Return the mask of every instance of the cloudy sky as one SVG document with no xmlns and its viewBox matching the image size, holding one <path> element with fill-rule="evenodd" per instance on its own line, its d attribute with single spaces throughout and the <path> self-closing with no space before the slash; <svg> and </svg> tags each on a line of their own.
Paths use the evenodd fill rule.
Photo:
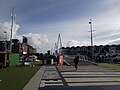
<svg viewBox="0 0 120 90">
<path fill-rule="evenodd" d="M 15 6 L 15 11 L 16 15 L 15 22 L 14 34 L 13 38 L 18 38 L 21 42 L 21 39 L 23 35 L 27 37 L 28 37 L 29 44 L 31 44 L 39 50 L 37 51 L 44 52 L 49 49 L 53 49 L 59 33 L 61 34 L 62 43 L 64 47 L 69 46 L 75 46 L 90 45 L 90 33 L 88 32 L 90 29 L 89 24 L 89 20 L 92 19 L 93 21 L 93 28 L 96 32 L 93 32 L 94 41 L 94 45 L 109 44 L 117 43 L 118 45 L 120 42 L 120 0 L 0 0 L 0 39 L 4 39 L 5 38 L 4 31 L 8 32 L 7 33 L 7 37 L 9 40 L 10 33 L 10 29 L 9 31 L 11 20 L 11 8 Z"/>
</svg>

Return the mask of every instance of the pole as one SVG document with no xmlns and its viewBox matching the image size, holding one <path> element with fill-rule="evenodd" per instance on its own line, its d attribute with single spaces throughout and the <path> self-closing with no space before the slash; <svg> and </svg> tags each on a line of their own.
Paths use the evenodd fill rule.
<svg viewBox="0 0 120 90">
<path fill-rule="evenodd" d="M 11 25 L 11 29 L 9 30 L 11 30 L 10 43 L 10 53 L 12 53 L 12 34 L 14 27 L 14 20 L 15 8 L 12 8 L 12 15 L 11 16 L 12 20 Z"/>
<path fill-rule="evenodd" d="M 5 37 L 5 52 L 7 49 L 7 33 L 8 32 L 4 31 Z"/>
<path fill-rule="evenodd" d="M 93 51 L 93 36 L 92 32 L 93 34 L 92 23 L 92 19 L 90 19 L 90 23 L 89 21 L 90 26 L 91 38 L 90 37 L 91 41 L 91 60 L 93 61 L 94 52 Z"/>
<path fill-rule="evenodd" d="M 56 45 L 57 51 L 60 55 L 62 53 L 60 49 L 62 49 L 62 42 L 61 37 L 59 32 L 57 43 Z"/>
</svg>

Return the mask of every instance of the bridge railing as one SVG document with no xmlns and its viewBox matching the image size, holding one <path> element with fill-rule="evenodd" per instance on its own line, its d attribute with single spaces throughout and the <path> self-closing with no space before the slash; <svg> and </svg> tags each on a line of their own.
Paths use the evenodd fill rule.
<svg viewBox="0 0 120 90">
<path fill-rule="evenodd" d="M 79 55 L 79 60 L 84 61 L 88 61 L 88 57 L 85 55 Z M 66 57 L 64 58 L 71 59 L 73 60 L 75 56 L 78 56 L 76 55 L 63 55 Z"/>
</svg>

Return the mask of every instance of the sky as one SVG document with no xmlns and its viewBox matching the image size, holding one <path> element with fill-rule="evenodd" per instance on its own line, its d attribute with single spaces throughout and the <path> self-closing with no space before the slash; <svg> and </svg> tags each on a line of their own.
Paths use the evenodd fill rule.
<svg viewBox="0 0 120 90">
<path fill-rule="evenodd" d="M 118 44 L 120 44 L 120 0 L 0 0 L 0 39 L 4 40 L 6 36 L 7 36 L 8 41 L 10 37 L 11 14 L 11 10 L 13 6 L 15 9 L 15 21 L 13 33 L 13 38 L 16 38 L 22 41 L 22 36 L 26 36 L 28 39 L 28 43 L 36 48 L 38 52 L 47 52 L 45 51 L 50 50 L 54 51 L 54 47 L 56 42 L 57 42 L 57 38 L 59 34 L 60 33 L 62 41 L 62 45 L 65 47 L 70 46 L 68 47 L 75 46 L 81 46 L 85 45 L 86 46 L 90 45 L 90 27 L 89 22 L 91 18 L 92 20 L 92 24 L 94 32 L 93 33 L 93 37 L 94 45 Z M 5 35 L 4 31 L 6 31 L 7 35 Z"/>
</svg>

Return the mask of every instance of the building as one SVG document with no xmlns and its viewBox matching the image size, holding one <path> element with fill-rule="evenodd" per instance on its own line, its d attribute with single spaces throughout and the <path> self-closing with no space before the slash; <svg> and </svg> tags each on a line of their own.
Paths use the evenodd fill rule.
<svg viewBox="0 0 120 90">
<path fill-rule="evenodd" d="M 24 39 L 23 42 L 25 43 L 20 43 L 18 39 L 12 39 L 12 53 L 17 53 L 24 54 L 22 53 L 31 54 L 35 54 L 37 52 L 35 48 L 33 48 L 33 46 L 27 44 L 27 41 L 25 37 L 22 39 Z M 9 52 L 10 50 L 10 41 L 0 41 L 0 51 L 5 51 Z"/>
<path fill-rule="evenodd" d="M 120 55 L 120 45 L 102 45 L 96 46 L 97 45 L 93 46 L 93 55 L 94 59 L 102 57 L 103 58 L 108 58 L 109 57 L 117 54 Z M 77 55 L 77 54 L 81 55 L 85 55 L 90 58 L 91 58 L 91 46 L 80 46 L 82 47 L 78 46 L 76 47 L 65 47 L 67 48 L 63 47 L 62 46 L 62 51 L 64 54 L 71 55 Z"/>
</svg>

